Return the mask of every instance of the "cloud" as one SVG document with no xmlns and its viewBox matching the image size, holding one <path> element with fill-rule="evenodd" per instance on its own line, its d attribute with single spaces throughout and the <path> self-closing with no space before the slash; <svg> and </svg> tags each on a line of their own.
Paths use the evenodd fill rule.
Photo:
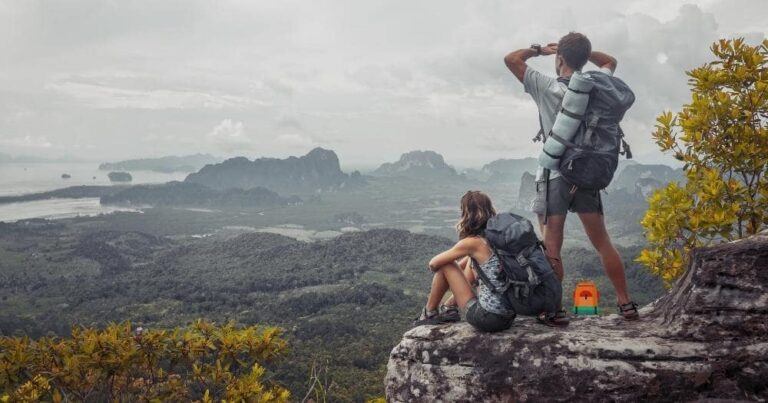
<svg viewBox="0 0 768 403">
<path fill-rule="evenodd" d="M 0 143 L 6 146 L 19 148 L 24 149 L 45 149 L 50 148 L 55 145 L 44 136 L 37 136 L 25 135 L 27 136 L 16 137 L 0 138 Z"/>
<path fill-rule="evenodd" d="M 209 143 L 219 150 L 227 152 L 248 151 L 255 146 L 256 140 L 245 134 L 245 124 L 241 121 L 237 121 L 227 118 L 218 123 L 206 136 Z"/>
<path fill-rule="evenodd" d="M 244 126 L 242 122 L 238 121 L 234 121 L 230 119 L 224 119 L 209 132 L 208 136 L 215 139 L 240 139 L 244 138 L 243 134 L 243 130 Z"/>
<path fill-rule="evenodd" d="M 638 156 L 659 154 L 649 135 L 656 115 L 666 108 L 676 110 L 689 99 L 684 71 L 710 60 L 708 46 L 721 36 L 745 35 L 754 42 L 766 36 L 768 4 L 765 0 L 705 0 L 584 0 L 578 3 L 543 0 L 402 0 L 350 2 L 340 0 L 259 2 L 186 0 L 115 2 L 76 0 L 64 2 L 0 2 L 0 51 L 5 56 L 0 78 L 0 130 L 10 138 L 45 138 L 55 150 L 85 156 L 97 153 L 105 158 L 197 152 L 254 153 L 277 156 L 321 144 L 334 147 L 346 163 L 371 164 L 370 149 L 380 150 L 376 158 L 389 159 L 414 148 L 436 149 L 450 159 L 479 165 L 496 158 L 538 154 L 538 146 L 529 142 L 538 125 L 533 103 L 501 61 L 505 53 L 532 43 L 554 40 L 571 29 L 585 32 L 595 47 L 619 58 L 618 73 L 636 90 L 637 103 L 627 116 L 626 130 Z M 535 58 L 529 64 L 543 72 L 553 73 L 553 58 Z M 96 147 L 86 152 L 74 149 L 77 143 Z"/>
<path fill-rule="evenodd" d="M 155 89 L 147 90 L 115 87 L 106 85 L 68 81 L 50 83 L 46 88 L 68 96 L 86 107 L 100 109 L 120 109 L 125 108 L 148 109 L 223 109 L 242 108 L 255 102 L 244 97 L 225 94 L 217 94 L 207 93 L 191 90 L 163 89 Z"/>
</svg>

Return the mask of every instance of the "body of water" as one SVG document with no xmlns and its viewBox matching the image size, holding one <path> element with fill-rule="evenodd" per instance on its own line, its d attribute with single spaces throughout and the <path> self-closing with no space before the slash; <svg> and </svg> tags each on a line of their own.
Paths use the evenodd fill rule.
<svg viewBox="0 0 768 403">
<path fill-rule="evenodd" d="M 71 186 L 88 185 L 112 185 L 107 176 L 110 171 L 99 171 L 97 163 L 0 163 L 0 196 L 12 196 L 49 191 Z M 61 218 L 82 215 L 95 215 L 130 209 L 111 206 L 101 206 L 97 197 L 83 199 L 54 199 L 16 203 L 0 204 L 0 221 L 12 221 L 31 218 Z M 182 172 L 170 173 L 163 173 L 148 171 L 130 171 L 133 178 L 132 184 L 162 183 L 177 180 L 183 180 L 187 174 Z M 62 174 L 69 174 L 69 179 L 62 179 Z"/>
<path fill-rule="evenodd" d="M 101 214 L 107 214 L 116 211 L 138 211 L 140 210 L 130 208 L 111 206 L 101 206 L 99 198 L 82 198 L 80 199 L 52 199 L 26 202 L 16 203 L 0 204 L 0 222 L 12 222 L 24 219 L 35 218 L 45 218 L 49 219 L 66 218 L 81 216 L 91 216 Z"/>
</svg>

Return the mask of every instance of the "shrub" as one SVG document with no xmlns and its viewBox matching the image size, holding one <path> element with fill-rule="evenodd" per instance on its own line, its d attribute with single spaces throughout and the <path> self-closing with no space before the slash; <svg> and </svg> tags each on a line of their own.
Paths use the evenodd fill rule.
<svg viewBox="0 0 768 403">
<path fill-rule="evenodd" d="M 55 401 L 198 401 L 209 402 L 215 400 L 271 402 L 283 402 L 289 400 L 289 392 L 280 386 L 265 383 L 263 379 L 265 369 L 259 364 L 277 358 L 287 347 L 278 328 L 253 326 L 240 328 L 231 323 L 220 326 L 200 320 L 187 327 L 170 330 L 132 328 L 129 322 L 108 325 L 105 329 L 74 327 L 70 338 L 45 337 L 35 340 L 25 337 L 0 337 L 0 396 L 2 401 L 31 401 L 46 400 Z"/>
<path fill-rule="evenodd" d="M 718 41 L 711 49 L 717 60 L 688 72 L 692 100 L 678 113 L 665 112 L 657 118 L 656 130 L 653 136 L 662 151 L 672 152 L 677 159 L 683 162 L 687 181 L 683 184 L 673 183 L 655 192 L 649 199 L 649 208 L 642 222 L 649 245 L 638 259 L 669 284 L 681 275 L 687 265 L 687 258 L 691 249 L 717 242 L 733 240 L 757 233 L 768 226 L 768 39 L 756 46 L 749 46 L 741 39 Z"/>
</svg>

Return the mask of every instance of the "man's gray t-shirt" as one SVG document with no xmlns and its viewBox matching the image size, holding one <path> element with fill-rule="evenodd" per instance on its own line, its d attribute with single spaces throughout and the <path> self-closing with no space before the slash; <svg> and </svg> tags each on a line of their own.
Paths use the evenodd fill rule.
<svg viewBox="0 0 768 403">
<path fill-rule="evenodd" d="M 552 128 L 561 104 L 561 101 L 567 89 L 567 85 L 559 81 L 554 77 L 543 74 L 529 66 L 527 66 L 524 76 L 523 84 L 525 92 L 529 93 L 537 105 L 541 119 L 541 124 L 545 134 L 549 134 Z M 544 168 L 539 165 L 536 176 L 536 182 L 544 181 Z M 560 176 L 556 170 L 551 170 L 550 179 Z M 601 68 L 600 71 L 612 75 L 612 71 L 607 68 Z"/>
</svg>

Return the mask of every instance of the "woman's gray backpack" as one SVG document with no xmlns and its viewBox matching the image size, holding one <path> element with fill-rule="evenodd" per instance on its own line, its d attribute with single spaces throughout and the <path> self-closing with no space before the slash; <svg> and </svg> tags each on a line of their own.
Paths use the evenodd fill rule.
<svg viewBox="0 0 768 403">
<path fill-rule="evenodd" d="M 485 237 L 493 250 L 497 255 L 502 266 L 501 274 L 504 278 L 500 279 L 506 285 L 501 289 L 494 287 L 481 270 L 477 270 L 480 279 L 492 292 L 503 294 L 510 307 L 519 315 L 537 315 L 543 312 L 553 313 L 560 309 L 562 296 L 562 287 L 544 253 L 542 245 L 535 233 L 532 223 L 523 217 L 510 213 L 500 213 L 488 220 L 485 231 Z"/>
</svg>

